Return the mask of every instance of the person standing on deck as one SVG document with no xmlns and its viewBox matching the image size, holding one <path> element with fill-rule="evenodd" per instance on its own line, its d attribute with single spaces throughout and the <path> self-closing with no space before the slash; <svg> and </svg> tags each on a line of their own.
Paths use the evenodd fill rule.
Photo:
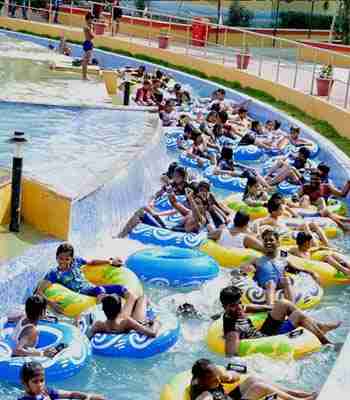
<svg viewBox="0 0 350 400">
<path fill-rule="evenodd" d="M 87 75 L 88 64 L 90 63 L 92 56 L 93 48 L 93 44 L 92 40 L 94 39 L 94 35 L 92 31 L 92 22 L 93 18 L 91 13 L 89 12 L 85 15 L 86 25 L 83 29 L 85 40 L 83 43 L 83 47 L 84 53 L 82 64 L 82 76 L 83 80 L 88 80 Z"/>
</svg>

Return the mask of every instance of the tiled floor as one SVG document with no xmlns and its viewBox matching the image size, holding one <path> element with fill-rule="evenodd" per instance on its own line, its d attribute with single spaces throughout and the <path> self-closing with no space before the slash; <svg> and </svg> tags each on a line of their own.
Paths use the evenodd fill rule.
<svg viewBox="0 0 350 400">
<path fill-rule="evenodd" d="M 0 264 L 10 259 L 21 255 L 24 251 L 28 249 L 33 245 L 37 244 L 42 240 L 46 238 L 46 236 L 36 231 L 31 227 L 27 225 L 23 224 L 21 227 L 21 233 L 13 233 L 9 231 L 7 226 L 0 225 Z"/>
</svg>

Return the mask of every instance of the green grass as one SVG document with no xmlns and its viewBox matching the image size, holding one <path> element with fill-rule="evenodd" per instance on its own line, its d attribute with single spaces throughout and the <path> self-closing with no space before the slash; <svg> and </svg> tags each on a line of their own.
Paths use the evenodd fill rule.
<svg viewBox="0 0 350 400">
<path fill-rule="evenodd" d="M 299 120 L 312 128 L 323 136 L 331 141 L 338 147 L 350 158 L 350 140 L 344 137 L 330 124 L 326 121 L 317 119 L 295 106 L 283 101 L 277 99 L 266 92 L 250 87 L 244 87 L 237 81 L 230 81 L 214 76 L 210 76 L 196 69 L 175 64 L 153 57 L 144 54 L 136 53 L 136 54 L 120 49 L 113 49 L 101 46 L 96 48 L 109 52 L 134 58 L 142 61 L 146 61 L 196 76 L 219 84 L 247 95 L 268 104 Z M 47 36 L 39 34 L 34 34 L 28 31 L 19 30 L 19 32 L 47 38 Z M 61 38 L 52 36 L 48 38 L 59 40 Z M 81 44 L 81 42 L 73 41 L 69 42 L 76 44 Z"/>
</svg>

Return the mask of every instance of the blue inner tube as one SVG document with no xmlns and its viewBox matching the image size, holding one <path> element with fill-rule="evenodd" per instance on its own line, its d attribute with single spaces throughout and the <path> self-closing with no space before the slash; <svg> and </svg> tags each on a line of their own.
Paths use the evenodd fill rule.
<svg viewBox="0 0 350 400">
<path fill-rule="evenodd" d="M 203 164 L 202 166 L 199 166 L 197 160 L 192 158 L 187 155 L 183 153 L 181 153 L 179 157 L 179 161 L 184 165 L 187 166 L 194 168 L 206 168 L 210 165 L 210 161 L 208 159 L 202 158 Z"/>
<path fill-rule="evenodd" d="M 235 192 L 244 192 L 247 180 L 245 178 L 233 177 L 229 175 L 214 175 L 214 167 L 209 167 L 204 171 L 204 175 L 215 187 L 220 188 L 228 190 Z"/>
<path fill-rule="evenodd" d="M 140 223 L 129 233 L 129 238 L 132 239 L 137 240 L 145 244 L 151 244 L 161 246 L 176 246 L 182 248 L 188 248 L 192 249 L 200 246 L 203 241 L 207 238 L 207 232 L 202 232 L 198 234 L 177 232 L 171 231 L 167 229 L 161 228 L 156 227 Z"/>
<path fill-rule="evenodd" d="M 90 344 L 86 336 L 82 335 L 77 327 L 61 322 L 51 322 L 41 321 L 38 326 L 40 334 L 37 349 L 44 350 L 47 348 L 56 346 L 62 343 L 66 344 L 68 347 L 59 353 L 52 359 L 45 357 L 11 357 L 14 343 L 11 337 L 16 324 L 6 324 L 1 334 L 0 343 L 0 379 L 15 384 L 21 384 L 20 372 L 24 363 L 30 360 L 37 360 L 42 364 L 45 370 L 46 381 L 53 384 L 57 381 L 66 379 L 75 375 L 88 363 L 91 356 L 91 349 Z"/>
<path fill-rule="evenodd" d="M 169 195 L 164 195 L 155 200 L 154 205 L 155 208 L 160 211 L 167 211 L 172 209 L 173 208 L 169 201 L 168 196 Z M 184 195 L 177 195 L 176 197 L 177 201 L 183 204 L 186 202 L 186 196 Z"/>
<path fill-rule="evenodd" d="M 91 345 L 93 353 L 97 355 L 109 357 L 143 359 L 151 357 L 164 352 L 171 348 L 178 340 L 180 333 L 180 326 L 176 318 L 170 315 L 166 315 L 166 317 L 160 318 L 161 326 L 157 337 L 151 338 L 133 331 L 122 334 L 96 334 L 91 340 Z"/>
<path fill-rule="evenodd" d="M 247 146 L 238 146 L 234 152 L 234 160 L 238 162 L 241 161 L 259 161 L 264 155 L 264 153 L 262 149 L 254 145 L 249 145 Z"/>
<path fill-rule="evenodd" d="M 183 249 L 175 247 L 166 247 L 162 248 L 153 248 L 139 251 L 129 256 L 126 262 L 127 267 L 133 271 L 140 279 L 150 284 L 158 286 L 169 286 L 176 287 L 180 286 L 185 287 L 198 286 L 208 280 L 213 279 L 219 274 L 219 267 L 215 260 L 209 256 L 197 250 Z"/>
</svg>

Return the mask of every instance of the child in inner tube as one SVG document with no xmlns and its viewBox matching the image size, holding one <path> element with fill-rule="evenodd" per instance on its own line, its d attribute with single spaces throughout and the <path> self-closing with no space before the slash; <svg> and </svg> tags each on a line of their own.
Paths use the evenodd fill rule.
<svg viewBox="0 0 350 400">
<path fill-rule="evenodd" d="M 105 397 L 95 394 L 91 394 L 75 391 L 67 391 L 51 389 L 46 387 L 45 378 L 45 371 L 43 367 L 39 362 L 33 361 L 24 364 L 21 370 L 21 380 L 25 391 L 25 395 L 17 399 L 20 400 L 45 400 L 68 399 L 93 400 L 105 400 Z"/>
<path fill-rule="evenodd" d="M 266 304 L 271 305 L 274 303 L 277 289 L 283 289 L 284 297 L 293 303 L 295 296 L 290 280 L 286 274 L 286 268 L 310 274 L 318 283 L 318 275 L 314 272 L 307 271 L 302 268 L 291 263 L 286 257 L 289 254 L 281 252 L 279 245 L 279 234 L 273 229 L 269 227 L 263 231 L 261 236 L 263 244 L 263 256 L 257 257 L 241 266 L 241 271 L 245 273 L 254 272 L 255 274 L 255 279 L 260 287 L 264 289 L 266 294 Z"/>
<path fill-rule="evenodd" d="M 208 359 L 199 359 L 194 364 L 192 368 L 192 377 L 190 387 L 190 400 L 242 400 L 242 399 L 257 400 L 265 398 L 270 395 L 275 395 L 271 398 L 277 398 L 287 400 L 293 400 L 300 399 L 311 400 L 316 399 L 318 392 L 311 393 L 284 388 L 274 384 L 266 382 L 261 378 L 256 376 L 251 375 L 241 383 L 234 388 L 231 392 L 226 393 L 223 384 L 239 383 L 240 379 L 240 375 L 228 366 L 226 371 L 219 368 Z"/>
<path fill-rule="evenodd" d="M 94 266 L 109 264 L 116 268 L 122 267 L 122 260 L 118 258 L 112 258 L 108 260 L 86 260 L 82 258 L 74 256 L 74 249 L 72 245 L 64 243 L 57 248 L 56 254 L 57 266 L 48 272 L 38 286 L 37 293 L 45 297 L 45 291 L 51 284 L 58 283 L 75 292 L 90 296 L 97 297 L 98 300 L 101 300 L 104 294 L 116 294 L 122 296 L 126 301 L 124 308 L 124 312 L 130 316 L 137 298 L 129 292 L 125 286 L 119 285 L 104 285 L 96 286 L 87 281 L 81 268 L 85 265 Z M 49 306 L 59 313 L 64 313 L 63 309 L 58 303 L 48 299 Z"/>
<path fill-rule="evenodd" d="M 225 352 L 227 356 L 239 355 L 240 340 L 245 339 L 252 339 L 278 335 L 289 333 L 300 327 L 302 327 L 312 332 L 320 341 L 324 345 L 329 344 L 333 344 L 325 335 L 330 331 L 339 327 L 342 322 L 330 323 L 323 323 L 319 322 L 302 312 L 292 303 L 286 300 L 277 301 L 272 305 L 241 305 L 242 292 L 238 287 L 230 286 L 223 289 L 220 294 L 220 301 L 224 309 L 223 320 L 223 329 L 225 344 Z M 267 310 L 269 313 L 267 318 L 260 329 L 256 329 L 246 313 L 262 312 Z"/>
<path fill-rule="evenodd" d="M 137 300 L 130 316 L 124 314 L 120 297 L 116 295 L 106 295 L 102 300 L 102 307 L 107 320 L 105 321 L 96 321 L 88 334 L 90 338 L 97 333 L 109 333 L 114 334 L 127 333 L 132 330 L 152 338 L 156 337 L 160 328 L 160 324 L 158 320 L 151 320 L 147 318 L 147 298 L 144 296 L 139 297 Z"/>
<path fill-rule="evenodd" d="M 14 343 L 14 347 L 12 353 L 12 357 L 53 357 L 60 351 L 53 347 L 47 348 L 43 351 L 35 349 L 38 343 L 39 335 L 38 324 L 40 320 L 44 319 L 46 315 L 47 301 L 41 296 L 35 295 L 27 298 L 25 305 L 25 313 L 15 316 L 17 317 L 9 316 L 7 319 L 8 322 L 16 322 L 16 325 L 12 335 L 12 340 Z"/>
</svg>

